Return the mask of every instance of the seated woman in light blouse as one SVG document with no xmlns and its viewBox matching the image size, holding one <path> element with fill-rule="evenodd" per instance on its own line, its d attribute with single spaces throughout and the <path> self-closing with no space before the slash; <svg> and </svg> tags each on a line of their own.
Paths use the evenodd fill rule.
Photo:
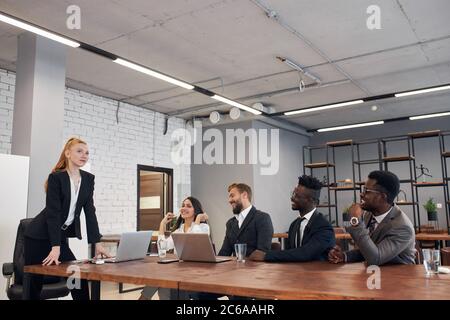
<svg viewBox="0 0 450 320">
<path fill-rule="evenodd" d="M 210 229 L 207 223 L 208 218 L 207 214 L 203 212 L 202 206 L 199 200 L 193 197 L 188 197 L 183 201 L 179 216 L 174 227 L 170 231 L 173 233 L 206 233 L 210 234 Z M 176 217 L 173 213 L 169 212 L 163 219 L 160 224 L 159 233 L 159 239 L 166 239 L 167 243 L 167 250 L 170 250 L 174 248 L 173 238 L 170 235 L 167 239 L 165 236 L 165 231 L 167 230 L 167 226 Z"/>
<path fill-rule="evenodd" d="M 199 200 L 193 197 L 187 197 L 182 203 L 180 210 L 180 214 L 178 217 L 174 227 L 169 230 L 173 233 L 205 233 L 210 234 L 210 229 L 207 223 L 208 219 L 208 215 L 204 212 L 201 204 Z M 165 288 L 145 287 L 142 292 L 141 297 L 142 300 L 151 299 L 151 298 L 157 290 L 158 292 L 160 300 L 177 299 L 177 294 L 176 290 L 169 289 Z M 160 224 L 159 235 L 159 239 L 166 239 L 167 243 L 167 250 L 173 249 L 174 245 L 172 237 L 165 238 L 165 233 L 167 229 L 167 225 L 177 217 L 173 213 L 169 212 L 162 220 Z M 187 292 L 180 292 L 178 298 L 183 299 L 187 299 L 188 297 Z"/>
</svg>

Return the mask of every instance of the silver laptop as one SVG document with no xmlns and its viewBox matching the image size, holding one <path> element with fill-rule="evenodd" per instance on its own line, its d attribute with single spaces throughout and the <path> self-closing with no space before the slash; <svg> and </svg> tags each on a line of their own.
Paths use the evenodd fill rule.
<svg viewBox="0 0 450 320">
<path fill-rule="evenodd" d="M 136 232 L 132 232 L 122 233 L 121 237 L 117 251 L 116 257 L 112 258 L 104 259 L 104 261 L 110 263 L 114 263 L 135 260 L 142 259 L 146 257 L 147 253 L 150 243 L 152 235 L 152 231 L 140 231 Z"/>
<path fill-rule="evenodd" d="M 231 257 L 222 257 L 216 256 L 214 250 L 210 237 L 207 233 L 172 233 L 172 236 L 177 254 L 179 259 L 184 261 L 205 262 L 210 262 L 215 263 L 228 261 L 232 259 Z"/>
</svg>

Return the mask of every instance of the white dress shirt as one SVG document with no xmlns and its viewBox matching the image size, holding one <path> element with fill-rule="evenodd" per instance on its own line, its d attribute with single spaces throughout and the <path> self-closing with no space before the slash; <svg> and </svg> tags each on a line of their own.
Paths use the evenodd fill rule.
<svg viewBox="0 0 450 320">
<path fill-rule="evenodd" d="M 75 216 L 75 210 L 80 188 L 81 188 L 81 175 L 80 178 L 78 188 L 76 188 L 75 184 L 71 176 L 69 175 L 70 180 L 71 194 L 69 212 L 68 216 L 64 224 L 67 226 L 71 225 L 73 223 Z"/>
<path fill-rule="evenodd" d="M 375 216 L 374 214 L 373 217 L 375 218 L 376 222 L 374 227 L 374 231 L 378 226 L 391 211 L 393 208 L 392 206 L 387 212 L 381 215 Z"/>
<path fill-rule="evenodd" d="M 302 216 L 299 217 L 304 219 L 303 220 L 300 225 L 300 244 L 302 243 L 304 230 L 316 209 L 315 207 L 314 209 L 309 212 L 302 217 Z"/>
<path fill-rule="evenodd" d="M 249 207 L 241 211 L 239 214 L 235 215 L 235 216 L 238 221 L 238 225 L 240 229 L 241 227 L 243 222 L 248 214 L 252 208 L 252 205 L 249 206 Z"/>
</svg>

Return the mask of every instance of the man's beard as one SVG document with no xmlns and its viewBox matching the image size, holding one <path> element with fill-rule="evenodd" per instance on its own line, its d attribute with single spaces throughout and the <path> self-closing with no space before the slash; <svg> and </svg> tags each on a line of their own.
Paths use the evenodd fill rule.
<svg viewBox="0 0 450 320">
<path fill-rule="evenodd" d="M 234 214 L 238 214 L 242 211 L 243 207 L 241 202 L 235 202 L 235 207 L 233 207 L 233 210 L 232 208 Z"/>
</svg>

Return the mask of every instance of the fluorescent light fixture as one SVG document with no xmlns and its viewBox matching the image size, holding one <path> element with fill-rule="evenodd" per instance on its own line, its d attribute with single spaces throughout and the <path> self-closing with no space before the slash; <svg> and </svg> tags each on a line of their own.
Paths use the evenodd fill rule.
<svg viewBox="0 0 450 320">
<path fill-rule="evenodd" d="M 179 80 L 170 77 L 160 73 L 144 67 L 117 57 L 114 61 L 114 62 L 127 67 L 133 69 L 137 71 L 151 76 L 165 81 L 186 89 L 190 90 L 194 89 L 194 86 Z"/>
<path fill-rule="evenodd" d="M 294 111 L 285 112 L 284 115 L 288 115 L 286 116 L 292 115 L 311 112 L 324 110 L 342 107 L 352 105 L 359 104 L 364 102 L 364 100 L 355 100 L 353 101 L 345 102 L 317 107 L 302 109 Z"/>
<path fill-rule="evenodd" d="M 446 112 L 444 113 L 438 113 L 425 115 L 415 116 L 409 117 L 410 120 L 416 120 L 430 118 L 446 116 L 450 116 L 450 112 Z"/>
<path fill-rule="evenodd" d="M 424 89 L 406 92 L 400 93 L 395 94 L 395 97 L 401 97 L 413 95 L 426 93 L 438 91 L 446 90 L 450 89 L 450 85 L 446 85 L 444 86 L 436 87 L 434 88 Z"/>
<path fill-rule="evenodd" d="M 0 21 L 4 22 L 6 23 L 28 31 L 50 39 L 75 48 L 79 47 L 80 43 L 73 41 L 45 30 L 23 22 L 0 13 Z"/>
<path fill-rule="evenodd" d="M 217 95 L 212 96 L 213 99 L 220 101 L 227 104 L 241 109 L 249 112 L 255 115 L 259 115 L 263 113 L 255 109 L 251 108 L 247 106 L 231 100 L 229 99 L 216 94 Z"/>
<path fill-rule="evenodd" d="M 321 132 L 334 131 L 360 127 L 371 126 L 384 124 L 384 121 L 375 121 L 377 122 L 372 122 L 364 123 L 349 125 L 334 127 L 319 129 L 316 131 Z"/>
</svg>

